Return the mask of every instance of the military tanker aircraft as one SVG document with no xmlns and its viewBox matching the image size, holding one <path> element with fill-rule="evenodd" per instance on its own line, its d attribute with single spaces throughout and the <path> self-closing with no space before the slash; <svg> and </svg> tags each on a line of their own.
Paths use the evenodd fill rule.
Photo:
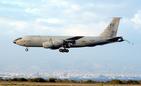
<svg viewBox="0 0 141 86">
<path fill-rule="evenodd" d="M 66 53 L 68 53 L 70 48 L 74 48 L 87 47 L 94 47 L 98 45 L 103 45 L 111 43 L 121 42 L 124 41 L 123 37 L 121 36 L 117 36 L 117 34 L 119 23 L 121 18 L 119 17 L 114 17 L 111 22 L 102 33 L 98 36 L 93 37 L 91 36 L 92 37 L 86 36 L 42 36 L 38 35 L 26 36 L 15 39 L 13 42 L 14 43 L 18 45 L 26 47 L 25 51 L 28 51 L 28 48 L 31 47 L 42 47 L 48 49 L 57 50 L 58 48 L 59 52 Z"/>
</svg>

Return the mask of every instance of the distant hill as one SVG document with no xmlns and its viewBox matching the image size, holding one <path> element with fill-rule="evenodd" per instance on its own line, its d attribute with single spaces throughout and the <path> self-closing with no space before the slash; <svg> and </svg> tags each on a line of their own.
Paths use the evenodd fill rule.
<svg viewBox="0 0 141 86">
<path fill-rule="evenodd" d="M 4 79 L 15 78 L 40 78 L 38 77 L 46 79 L 53 78 L 61 79 L 76 80 L 90 80 L 99 81 L 103 81 L 118 80 L 141 80 L 141 75 L 137 74 L 138 75 L 134 74 L 130 75 L 132 74 L 106 74 L 90 73 L 82 73 L 78 72 L 80 73 L 74 72 L 66 72 L 68 73 L 64 72 L 57 72 L 53 73 L 38 73 L 32 74 L 16 73 L 0 73 L 0 79 Z"/>
</svg>

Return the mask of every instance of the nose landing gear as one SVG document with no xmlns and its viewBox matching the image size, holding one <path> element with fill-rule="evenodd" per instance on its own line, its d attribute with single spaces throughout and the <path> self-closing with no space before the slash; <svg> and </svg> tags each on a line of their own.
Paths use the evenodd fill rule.
<svg viewBox="0 0 141 86">
<path fill-rule="evenodd" d="M 27 52 L 30 50 L 27 48 L 24 50 Z"/>
</svg>

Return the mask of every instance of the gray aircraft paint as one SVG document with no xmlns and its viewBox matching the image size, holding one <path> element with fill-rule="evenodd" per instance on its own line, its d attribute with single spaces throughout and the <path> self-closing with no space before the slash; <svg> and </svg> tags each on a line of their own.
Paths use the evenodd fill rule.
<svg viewBox="0 0 141 86">
<path fill-rule="evenodd" d="M 100 36 L 94 37 L 77 36 L 25 36 L 21 38 L 19 38 L 15 40 L 14 39 L 14 43 L 21 46 L 30 47 L 42 47 L 52 49 L 58 49 L 65 48 L 62 50 L 65 50 L 67 49 L 68 52 L 68 48 L 86 47 L 90 47 L 98 45 L 102 45 L 115 42 L 120 42 L 124 41 L 122 37 L 116 37 L 119 24 L 120 18 L 118 17 L 114 17 L 112 21 L 104 31 L 104 32 L 101 33 Z"/>
<path fill-rule="evenodd" d="M 103 34 L 102 32 L 100 36 L 105 37 L 110 37 L 108 38 L 116 37 L 119 24 L 120 18 L 121 17 L 115 17 L 112 21 L 104 31 Z"/>
</svg>

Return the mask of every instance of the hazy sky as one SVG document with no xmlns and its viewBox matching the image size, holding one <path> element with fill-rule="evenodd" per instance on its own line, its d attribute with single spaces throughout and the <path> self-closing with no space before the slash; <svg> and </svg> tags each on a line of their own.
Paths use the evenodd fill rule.
<svg viewBox="0 0 141 86">
<path fill-rule="evenodd" d="M 70 71 L 93 72 L 104 72 L 115 73 L 115 72 L 119 73 L 123 72 L 128 73 L 141 73 L 141 13 L 141 9 L 140 0 L 0 0 L 0 72 L 43 72 L 66 71 Z M 58 51 L 53 51 L 48 49 L 38 48 L 30 48 L 30 52 L 25 52 L 23 47 L 17 46 L 11 42 L 18 37 L 26 35 L 79 35 L 92 36 L 96 36 L 105 29 L 106 26 L 111 20 L 113 16 L 118 16 L 122 17 L 118 33 L 119 35 L 135 44 L 133 45 L 127 43 L 127 42 L 111 44 L 103 46 L 99 46 L 91 48 L 70 49 L 70 53 L 66 54 L 59 53 Z"/>
</svg>

